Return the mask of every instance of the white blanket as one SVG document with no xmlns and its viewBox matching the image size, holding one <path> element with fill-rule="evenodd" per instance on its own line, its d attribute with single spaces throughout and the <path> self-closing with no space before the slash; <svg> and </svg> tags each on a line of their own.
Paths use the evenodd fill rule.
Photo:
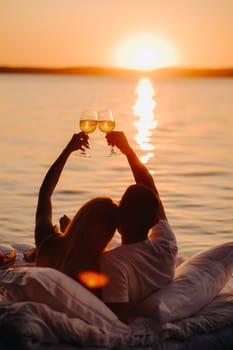
<svg viewBox="0 0 233 350">
<path fill-rule="evenodd" d="M 153 320 L 139 318 L 127 327 L 123 327 L 116 322 L 113 327 L 103 329 L 97 324 L 86 322 L 82 319 L 54 309 L 45 303 L 33 301 L 16 301 L 3 299 L 0 303 L 0 339 L 7 339 L 18 349 L 35 349 L 37 344 L 59 344 L 64 343 L 87 347 L 97 346 L 102 348 L 105 347 L 109 349 L 115 348 L 138 347 L 153 346 L 153 349 L 160 349 L 160 344 L 166 339 L 173 338 L 184 339 L 196 333 L 206 333 L 215 331 L 225 326 L 233 323 L 233 279 L 231 278 L 223 291 L 228 293 L 221 294 L 195 314 L 190 317 L 175 322 L 171 322 L 159 325 Z"/>
<path fill-rule="evenodd" d="M 206 333 L 215 331 L 226 325 L 233 323 L 233 294 L 222 294 L 216 298 L 208 305 L 196 314 L 191 317 L 172 323 L 167 323 L 162 326 L 162 329 L 158 329 L 152 321 L 145 319 L 139 319 L 125 331 L 116 327 L 110 332 L 102 332 L 97 325 L 91 325 L 78 318 L 70 318 L 65 314 L 54 310 L 44 304 L 33 302 L 22 302 L 4 301 L 0 302 L 0 336 L 8 337 L 14 337 L 18 343 L 24 344 L 27 349 L 33 348 L 32 344 L 39 343 L 45 343 L 54 344 L 62 342 L 84 346 L 97 346 L 111 348 L 123 348 L 127 346 L 150 346 L 154 345 L 160 340 L 170 338 L 186 338 L 196 333 Z"/>
<path fill-rule="evenodd" d="M 8 300 L 0 302 L 0 336 L 7 338 L 13 337 L 20 343 L 25 345 L 25 347 L 30 349 L 30 344 L 41 343 L 46 343 L 51 344 L 63 342 L 85 346 L 94 346 L 112 348 L 130 346 L 145 346 L 157 344 L 158 336 L 156 330 L 152 326 L 154 323 L 146 320 L 140 321 L 123 331 L 115 326 L 111 332 L 104 332 L 99 329 L 98 325 L 91 325 L 78 318 L 69 318 L 66 314 L 52 310 L 48 305 L 32 302 L 13 302 Z"/>
</svg>

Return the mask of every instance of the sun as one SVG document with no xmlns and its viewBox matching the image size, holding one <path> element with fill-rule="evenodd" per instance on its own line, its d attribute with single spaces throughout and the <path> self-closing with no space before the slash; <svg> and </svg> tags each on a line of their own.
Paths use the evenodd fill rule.
<svg viewBox="0 0 233 350">
<path fill-rule="evenodd" d="M 125 68 L 140 70 L 151 70 L 162 67 L 168 66 L 172 66 L 176 64 L 176 55 L 174 50 L 170 43 L 169 43 L 164 39 L 160 37 L 156 37 L 150 34 L 139 34 L 127 38 L 118 45 L 116 52 L 116 64 L 118 67 Z"/>
</svg>

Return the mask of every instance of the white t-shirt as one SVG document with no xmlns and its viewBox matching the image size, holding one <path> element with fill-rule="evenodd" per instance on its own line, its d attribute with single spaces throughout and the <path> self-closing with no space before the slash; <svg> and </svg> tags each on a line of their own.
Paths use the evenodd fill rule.
<svg viewBox="0 0 233 350">
<path fill-rule="evenodd" d="M 114 249 L 103 254 L 100 259 L 100 269 L 103 274 L 107 275 L 110 282 L 103 287 L 102 298 L 105 303 L 120 303 L 129 302 L 129 309 L 133 309 L 138 303 L 155 291 L 168 284 L 173 279 L 175 270 L 177 247 L 175 236 L 167 221 L 161 219 L 157 225 L 153 227 L 149 238 L 141 242 L 129 244 L 124 244 Z"/>
</svg>

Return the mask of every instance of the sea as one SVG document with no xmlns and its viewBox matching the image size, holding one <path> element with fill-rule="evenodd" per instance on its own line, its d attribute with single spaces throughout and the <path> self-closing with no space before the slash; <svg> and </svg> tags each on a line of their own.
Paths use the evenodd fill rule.
<svg viewBox="0 0 233 350">
<path fill-rule="evenodd" d="M 0 244 L 27 243 L 34 243 L 34 220 L 39 188 L 49 167 L 66 145 L 74 133 L 79 132 L 79 117 L 83 110 L 90 109 L 96 110 L 111 109 L 115 118 L 116 126 L 115 130 L 124 131 L 133 148 L 152 174 L 164 205 L 168 219 L 176 235 L 179 249 L 179 255 L 185 258 L 216 245 L 233 240 L 233 78 L 153 78 L 144 73 L 140 76 L 128 77 L 77 75 L 11 74 L 0 74 L 0 118 L 1 122 L 0 135 Z M 110 148 L 106 142 L 105 135 L 97 128 L 90 136 L 90 157 L 80 157 L 74 152 L 68 160 L 52 198 L 54 224 L 59 222 L 59 217 L 65 214 L 72 217 L 82 204 L 94 196 L 103 195 L 111 196 L 115 200 L 119 200 L 126 187 L 135 182 L 124 154 L 109 157 Z M 112 248 L 120 244 L 120 238 L 117 232 L 112 242 Z"/>
</svg>

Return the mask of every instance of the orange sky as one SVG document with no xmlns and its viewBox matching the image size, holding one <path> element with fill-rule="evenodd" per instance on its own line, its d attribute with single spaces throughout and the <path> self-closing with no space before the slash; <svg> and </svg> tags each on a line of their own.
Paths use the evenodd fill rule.
<svg viewBox="0 0 233 350">
<path fill-rule="evenodd" d="M 136 67 L 137 61 L 142 60 L 152 60 L 155 66 L 165 65 L 175 65 L 193 67 L 226 67 L 233 66 L 233 0 L 104 0 L 0 0 L 0 65 L 33 66 L 114 66 L 118 65 Z M 152 39 L 148 51 L 140 40 L 141 36 Z M 147 58 L 138 57 L 143 52 Z"/>
</svg>

